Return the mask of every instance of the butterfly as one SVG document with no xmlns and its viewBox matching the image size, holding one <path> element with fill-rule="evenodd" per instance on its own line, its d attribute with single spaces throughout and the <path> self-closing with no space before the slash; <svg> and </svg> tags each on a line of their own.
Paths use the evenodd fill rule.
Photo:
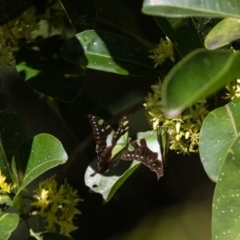
<svg viewBox="0 0 240 240">
<path fill-rule="evenodd" d="M 96 150 L 98 157 L 98 169 L 90 176 L 94 176 L 97 173 L 102 173 L 108 170 L 111 163 L 116 161 L 120 158 L 122 151 L 126 146 L 128 142 L 128 138 L 129 122 L 126 116 L 123 116 L 119 121 L 118 127 L 115 132 L 112 127 L 105 121 L 99 117 L 94 115 L 89 115 L 89 120 L 92 127 L 93 131 L 94 138 L 96 142 Z"/>
<path fill-rule="evenodd" d="M 101 118 L 97 116 L 93 115 L 89 115 L 89 120 L 92 127 L 93 131 L 94 138 L 96 142 L 96 150 L 98 157 L 98 169 L 90 176 L 93 176 L 97 173 L 101 173 L 106 172 L 109 168 L 110 164 L 120 159 L 125 160 L 137 160 L 141 162 L 148 167 L 157 174 L 158 180 L 163 174 L 163 160 L 165 157 L 165 153 L 162 147 L 162 138 L 157 131 L 151 131 L 150 134 L 145 134 L 146 137 L 141 138 L 135 141 L 131 142 L 128 140 L 129 121 L 125 115 L 119 121 L 118 127 L 116 131 L 105 121 Z"/>
</svg>

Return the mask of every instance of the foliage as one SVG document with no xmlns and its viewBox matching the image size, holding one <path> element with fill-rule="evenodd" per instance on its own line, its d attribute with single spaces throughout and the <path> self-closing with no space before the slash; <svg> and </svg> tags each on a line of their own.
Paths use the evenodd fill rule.
<svg viewBox="0 0 240 240">
<path fill-rule="evenodd" d="M 189 154 L 193 152 L 199 152 L 201 161 L 208 176 L 216 185 L 213 201 L 212 232 L 212 239 L 239 239 L 240 233 L 239 227 L 240 205 L 238 198 L 240 193 L 239 178 L 240 167 L 239 150 L 239 84 L 240 72 L 239 68 L 240 56 L 234 41 L 239 39 L 240 2 L 233 0 L 224 1 L 214 0 L 207 4 L 203 1 L 181 0 L 177 1 L 169 0 L 143 1 L 142 12 L 153 17 L 159 27 L 160 43 L 155 45 L 140 37 L 132 29 L 125 27 L 131 24 L 126 20 L 122 27 L 116 20 L 119 9 L 115 7 L 114 15 L 106 19 L 107 6 L 117 5 L 117 1 L 103 1 L 51 0 L 39 3 L 24 0 L 19 9 L 8 10 L 6 0 L 0 2 L 0 8 L 10 12 L 4 14 L 0 12 L 0 65 L 10 65 L 16 59 L 16 70 L 23 79 L 28 84 L 46 100 L 50 107 L 81 142 L 85 137 L 90 143 L 92 137 L 86 138 L 89 129 L 84 127 L 89 113 L 111 116 L 111 111 L 99 103 L 93 89 L 91 94 L 85 90 L 88 74 L 92 70 L 117 74 L 121 77 L 129 76 L 129 83 L 133 76 L 140 79 L 159 78 L 159 82 L 152 86 L 153 93 L 149 93 L 145 100 L 146 115 L 153 129 L 167 129 L 169 136 L 166 144 L 179 153 Z M 45 133 L 39 134 L 28 140 L 24 123 L 19 115 L 8 110 L 6 97 L 0 93 L 0 208 L 1 214 L 0 225 L 4 224 L 4 230 L 1 229 L 1 239 L 7 239 L 17 226 L 20 219 L 25 220 L 27 227 L 29 217 L 35 215 L 46 217 L 48 226 L 45 230 L 37 229 L 38 233 L 30 232 L 33 239 L 46 239 L 50 233 L 52 239 L 58 239 L 58 232 L 67 238 L 77 228 L 72 221 L 75 214 L 81 214 L 76 206 L 80 199 L 75 191 L 65 182 L 61 185 L 51 178 L 40 183 L 38 190 L 30 195 L 32 209 L 26 213 L 24 204 L 26 187 L 34 180 L 48 170 L 66 162 L 68 157 L 60 141 L 53 136 Z M 109 170 L 108 174 L 98 174 L 93 177 L 89 176 L 96 170 L 97 159 L 88 165 L 84 176 L 79 176 L 91 190 L 101 194 L 106 203 L 112 198 L 119 187 L 138 169 L 139 163 L 134 161 L 128 164 L 122 162 Z M 117 29 L 118 33 L 98 29 L 97 23 L 109 21 Z M 13 207 L 19 211 L 19 215 L 5 212 L 9 207 Z M 43 21 L 47 22 L 46 35 L 42 36 L 44 26 Z M 119 115 L 131 112 L 131 107 L 122 111 Z M 54 35 L 52 30 L 58 30 L 58 34 Z M 129 13 L 126 18 L 132 19 Z M 162 140 L 158 143 L 162 148 Z"/>
</svg>

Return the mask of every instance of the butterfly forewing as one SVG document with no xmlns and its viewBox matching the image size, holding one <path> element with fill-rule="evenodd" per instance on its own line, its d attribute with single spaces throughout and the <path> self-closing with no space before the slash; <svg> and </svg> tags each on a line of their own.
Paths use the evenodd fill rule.
<svg viewBox="0 0 240 240">
<path fill-rule="evenodd" d="M 119 154 L 126 146 L 128 142 L 128 138 L 129 122 L 126 116 L 124 116 L 120 119 L 118 127 L 113 137 L 112 141 L 112 145 L 114 146 L 112 150 L 112 157 L 113 157 Z"/>
<path fill-rule="evenodd" d="M 128 149 L 122 154 L 121 159 L 124 160 L 136 160 L 140 161 L 145 165 L 151 169 L 152 171 L 156 172 L 158 179 L 163 175 L 163 168 L 162 157 L 159 143 L 158 142 L 155 134 L 153 135 L 148 136 L 150 137 L 143 138 L 133 142 L 129 143 Z"/>
<path fill-rule="evenodd" d="M 92 127 L 93 131 L 94 138 L 96 142 L 96 151 L 98 155 L 98 156 L 100 159 L 103 152 L 107 147 L 112 145 L 112 140 L 115 132 L 109 124 L 98 116 L 90 115 L 89 116 L 89 120 Z"/>
<path fill-rule="evenodd" d="M 111 163 L 112 162 L 120 155 L 122 150 L 126 147 L 127 143 L 128 135 L 129 122 L 127 118 L 128 117 L 122 117 L 119 122 L 119 125 L 116 131 L 116 133 L 109 124 L 98 116 L 90 115 L 89 114 L 89 118 L 91 125 L 93 129 L 93 134 L 96 141 L 96 151 L 98 155 L 98 168 L 94 174 L 91 175 L 93 176 L 97 173 L 101 173 L 107 171 Z"/>
</svg>

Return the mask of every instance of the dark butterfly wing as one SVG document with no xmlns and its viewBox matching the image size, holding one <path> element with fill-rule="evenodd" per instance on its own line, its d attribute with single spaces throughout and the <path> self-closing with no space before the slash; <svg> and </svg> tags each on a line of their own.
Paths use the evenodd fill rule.
<svg viewBox="0 0 240 240">
<path fill-rule="evenodd" d="M 111 143 L 114 133 L 115 133 L 111 126 L 105 121 L 99 117 L 98 116 L 90 115 L 88 116 L 89 120 L 92 127 L 93 131 L 94 138 L 96 142 L 96 151 L 99 159 L 100 157 L 101 159 L 102 154 L 107 147 L 107 140 L 108 136 L 109 136 Z"/>
<path fill-rule="evenodd" d="M 128 141 L 128 137 L 129 123 L 128 118 L 125 116 L 123 116 L 119 121 L 118 127 L 113 137 L 112 141 L 112 145 L 121 144 L 122 144 L 126 145 Z"/>
<path fill-rule="evenodd" d="M 162 161 L 159 157 L 159 153 L 151 151 L 148 147 L 147 144 L 146 140 L 143 138 L 142 139 L 129 143 L 130 147 L 132 150 L 130 152 L 129 147 L 127 151 L 124 151 L 121 157 L 122 160 L 136 160 L 140 161 L 145 165 L 151 169 L 152 171 L 156 172 L 158 180 L 162 175 L 163 177 L 163 166 Z"/>
<path fill-rule="evenodd" d="M 116 133 L 109 124 L 98 116 L 90 115 L 89 116 L 90 123 L 93 129 L 93 133 L 96 143 L 96 151 L 98 155 L 98 169 L 90 176 L 94 176 L 97 173 L 102 173 L 108 170 L 110 165 L 115 158 L 119 155 L 126 145 L 127 144 L 128 134 L 129 122 L 126 116 L 122 117 L 119 122 L 119 125 L 116 131 Z"/>
</svg>

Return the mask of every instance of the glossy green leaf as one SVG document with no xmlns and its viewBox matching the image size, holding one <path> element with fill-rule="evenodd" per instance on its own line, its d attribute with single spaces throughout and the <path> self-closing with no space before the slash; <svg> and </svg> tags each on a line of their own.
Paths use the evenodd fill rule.
<svg viewBox="0 0 240 240">
<path fill-rule="evenodd" d="M 202 37 L 199 33 L 199 31 L 197 28 L 197 22 L 196 24 L 197 19 L 191 18 L 173 18 L 155 17 L 155 19 L 157 23 L 166 36 L 170 39 L 173 44 L 175 48 L 175 51 L 178 52 L 181 57 L 183 57 L 195 49 L 203 47 L 203 41 Z"/>
<path fill-rule="evenodd" d="M 205 46 L 207 49 L 211 49 L 211 50 L 219 48 L 228 44 L 238 39 L 240 39 L 240 23 L 239 19 L 231 18 L 225 18 L 220 22 L 210 31 L 205 40 Z"/>
<path fill-rule="evenodd" d="M 70 21 L 70 22 L 76 30 L 78 32 L 80 32 L 87 29 L 91 29 L 95 28 L 96 20 L 96 5 L 95 0 L 60 0 L 61 3 Z"/>
<path fill-rule="evenodd" d="M 59 55 L 60 49 L 64 41 L 60 36 L 56 35 L 39 42 L 39 44 L 35 45 L 32 43 L 26 45 L 20 49 L 17 55 L 16 62 L 16 66 L 17 70 L 28 84 L 33 88 L 38 91 L 59 100 L 68 102 L 74 100 L 79 92 L 83 87 L 85 83 L 85 79 L 82 71 L 79 66 L 74 65 L 65 60 Z"/>
<path fill-rule="evenodd" d="M 13 213 L 8 213 L 0 215 L 0 240 L 6 240 L 10 238 L 11 232 L 15 230 L 19 222 L 19 216 L 17 214 Z"/>
<path fill-rule="evenodd" d="M 88 68 L 109 72 L 125 75 L 146 76 L 151 75 L 155 75 L 155 71 L 152 61 L 148 58 L 149 52 L 132 40 L 126 37 L 103 31 L 88 30 L 80 33 L 75 36 L 67 41 L 63 46 L 61 50 L 61 55 L 67 60 L 80 65 L 85 66 Z"/>
<path fill-rule="evenodd" d="M 0 214 L 4 213 L 11 205 L 12 207 L 12 201 L 11 197 L 7 194 L 3 194 L 3 192 L 0 196 Z"/>
<path fill-rule="evenodd" d="M 50 169 L 60 164 L 65 163 L 68 157 L 60 141 L 54 137 L 48 134 L 39 134 L 29 141 L 25 143 L 19 148 L 14 157 L 12 167 L 15 176 L 18 181 L 19 186 L 17 194 L 30 183 L 40 175 Z"/>
<path fill-rule="evenodd" d="M 168 154 L 169 148 L 170 136 L 168 131 L 167 128 L 163 127 L 162 128 L 158 130 L 160 131 L 158 138 L 158 143 L 159 141 L 162 156 L 163 164 L 166 164 L 167 152 Z"/>
<path fill-rule="evenodd" d="M 236 99 L 224 106 L 216 109 L 208 114 L 204 121 L 200 132 L 199 145 L 199 150 L 202 163 L 206 172 L 212 181 L 217 182 L 222 166 L 226 160 L 227 155 L 230 150 L 232 143 L 238 138 L 240 130 L 240 121 L 239 123 L 240 115 L 240 110 L 239 112 L 240 104 L 240 99 Z"/>
<path fill-rule="evenodd" d="M 233 17 L 240 18 L 240 1 L 231 0 L 225 1 L 219 0 L 203 1 L 199 0 L 195 1 L 189 0 L 177 0 L 179 1 L 173 0 L 144 0 L 142 11 L 143 13 L 156 16 L 179 17 L 193 16 L 204 17 Z"/>
<path fill-rule="evenodd" d="M 212 221 L 212 239 L 224 240 L 229 239 L 240 240 L 240 203 L 239 199 L 240 195 L 240 183 L 239 179 L 240 171 L 240 144 L 239 129 L 235 131 L 235 138 L 228 147 L 227 151 L 225 153 L 225 158 L 222 166 L 220 170 L 218 181 L 216 186 L 214 194 L 212 212 L 213 216 Z M 239 121 L 239 117 L 237 120 Z M 238 107 L 239 110 L 239 104 Z"/>
<path fill-rule="evenodd" d="M 113 196 L 117 190 L 126 180 L 140 165 L 141 163 L 138 161 L 127 162 L 125 161 L 119 161 L 118 165 L 115 167 L 110 168 L 108 172 L 103 174 L 96 174 L 95 176 L 91 177 L 90 175 L 94 173 L 97 168 L 97 159 L 95 159 L 88 167 L 85 173 L 85 178 L 84 176 L 86 186 L 88 186 L 93 192 L 100 193 L 105 201 L 106 202 L 108 202 Z"/>
<path fill-rule="evenodd" d="M 217 50 L 219 51 L 210 51 L 203 49 L 198 49 L 188 55 L 174 66 L 169 73 L 164 82 L 163 89 L 163 104 L 166 110 L 166 115 L 171 116 L 175 116 L 179 114 L 187 107 L 191 106 L 200 99 L 207 97 L 216 92 L 229 82 L 239 77 L 240 77 L 240 70 L 239 66 L 240 58 L 240 53 L 233 53 L 229 51 Z"/>
<path fill-rule="evenodd" d="M 11 173 L 10 175 L 11 170 L 9 169 L 12 159 L 12 158 L 15 153 L 17 148 L 23 143 L 27 140 L 27 135 L 25 125 L 22 119 L 18 114 L 9 112 L 3 112 L 5 111 L 1 112 L 0 113 L 0 164 L 0 168 L 3 175 L 7 177 L 7 181 L 8 183 L 12 182 Z"/>
</svg>

